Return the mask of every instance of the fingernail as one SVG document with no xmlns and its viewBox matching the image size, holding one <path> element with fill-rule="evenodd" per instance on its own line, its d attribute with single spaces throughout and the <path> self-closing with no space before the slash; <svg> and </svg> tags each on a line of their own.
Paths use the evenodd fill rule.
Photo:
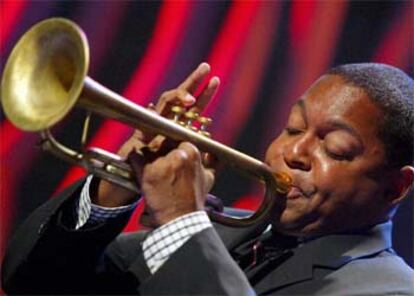
<svg viewBox="0 0 414 296">
<path fill-rule="evenodd" d="M 210 70 L 210 65 L 207 63 L 204 62 L 200 64 L 198 68 L 198 72 L 199 70 L 201 74 L 204 74 L 209 72 Z"/>
<path fill-rule="evenodd" d="M 211 87 L 217 87 L 215 86 L 219 85 L 220 81 L 219 77 L 215 76 L 210 80 L 209 85 Z"/>
<path fill-rule="evenodd" d="M 184 98 L 185 102 L 183 103 L 186 105 L 191 105 L 195 103 L 195 98 L 189 93 L 187 93 Z"/>
</svg>

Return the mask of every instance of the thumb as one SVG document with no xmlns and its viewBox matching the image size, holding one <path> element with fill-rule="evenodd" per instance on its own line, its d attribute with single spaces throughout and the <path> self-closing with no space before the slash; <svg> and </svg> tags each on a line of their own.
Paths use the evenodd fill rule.
<svg viewBox="0 0 414 296">
<path fill-rule="evenodd" d="M 146 165 L 146 161 L 141 151 L 137 151 L 134 149 L 128 154 L 127 159 L 128 163 L 130 164 L 133 171 L 135 175 L 135 179 L 139 188 L 141 187 L 140 185 L 141 183 L 144 166 Z"/>
</svg>

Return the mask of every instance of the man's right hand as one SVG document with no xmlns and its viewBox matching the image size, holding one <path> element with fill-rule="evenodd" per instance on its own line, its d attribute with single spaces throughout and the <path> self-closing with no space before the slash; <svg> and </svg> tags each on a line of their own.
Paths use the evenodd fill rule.
<svg viewBox="0 0 414 296">
<path fill-rule="evenodd" d="M 164 117 L 171 117 L 171 107 L 174 105 L 181 105 L 197 112 L 201 112 L 216 92 L 219 85 L 219 81 L 218 77 L 212 77 L 196 99 L 194 95 L 197 89 L 210 72 L 210 66 L 206 63 L 202 63 L 176 88 L 163 93 L 154 107 L 154 111 Z M 99 184 L 96 191 L 91 193 L 92 202 L 97 205 L 105 207 L 117 207 L 126 205 L 135 201 L 138 197 L 135 193 L 131 191 L 105 180 L 100 180 Z M 142 147 L 147 146 L 156 153 L 163 145 L 165 138 L 162 136 L 145 134 L 137 129 L 133 134 L 121 147 L 118 154 L 126 159 L 132 151 L 139 151 Z"/>
</svg>

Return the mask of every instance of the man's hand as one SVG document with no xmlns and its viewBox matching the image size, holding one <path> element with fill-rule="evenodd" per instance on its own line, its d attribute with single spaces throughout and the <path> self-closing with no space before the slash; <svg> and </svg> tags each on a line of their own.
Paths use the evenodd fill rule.
<svg viewBox="0 0 414 296">
<path fill-rule="evenodd" d="M 186 142 L 182 142 L 177 148 L 170 151 L 167 155 L 157 158 L 154 162 L 147 164 L 142 168 L 140 161 L 131 161 L 139 183 L 142 185 L 142 189 L 144 193 L 146 202 L 146 211 L 150 216 L 151 224 L 156 227 L 164 224 L 180 216 L 199 210 L 203 210 L 207 195 L 214 183 L 214 175 L 212 171 L 203 167 L 200 153 L 196 147 L 190 143 Z M 141 157 L 136 155 L 137 158 Z"/>
<path fill-rule="evenodd" d="M 219 81 L 218 77 L 212 77 L 199 95 L 195 99 L 195 93 L 200 84 L 207 76 L 210 71 L 210 67 L 207 63 L 202 63 L 175 89 L 167 91 L 163 93 L 155 106 L 154 111 L 165 117 L 171 117 L 171 106 L 176 105 L 181 105 L 194 111 L 201 112 L 216 92 L 219 85 Z M 92 202 L 98 205 L 108 207 L 114 207 L 126 205 L 135 201 L 137 197 L 135 193 L 104 180 L 100 180 L 97 191 L 91 193 Z M 142 147 L 147 146 L 155 153 L 161 149 L 166 144 L 165 137 L 157 135 L 153 135 L 145 134 L 138 130 L 136 130 L 130 139 L 124 143 L 118 152 L 121 156 L 127 158 L 130 153 L 135 151 L 139 151 Z M 142 170 L 144 162 L 134 163 L 134 167 L 136 171 Z M 141 168 L 136 167 L 141 165 Z"/>
</svg>

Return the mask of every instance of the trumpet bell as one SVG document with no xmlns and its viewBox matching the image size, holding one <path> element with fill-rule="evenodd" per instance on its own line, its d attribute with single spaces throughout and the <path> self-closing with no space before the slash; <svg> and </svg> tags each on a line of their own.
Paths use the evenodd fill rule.
<svg viewBox="0 0 414 296">
<path fill-rule="evenodd" d="M 89 49 L 86 37 L 80 28 L 71 21 L 60 18 L 52 18 L 39 23 L 26 32 L 14 48 L 6 64 L 1 87 L 1 99 L 5 114 L 14 125 L 23 130 L 30 131 L 40 131 L 42 148 L 68 161 L 86 168 L 90 173 L 136 192 L 140 192 L 131 166 L 119 156 L 101 149 L 87 147 L 88 120 L 85 121 L 82 137 L 82 148 L 78 152 L 56 141 L 49 129 L 60 121 L 75 105 L 104 117 L 114 119 L 151 134 L 160 134 L 177 141 L 189 141 L 196 145 L 201 151 L 210 153 L 218 159 L 241 172 L 256 178 L 266 185 L 264 200 L 258 210 L 250 216 L 243 218 L 229 216 L 223 213 L 210 212 L 210 217 L 217 222 L 237 227 L 247 226 L 270 217 L 275 200 L 274 196 L 286 194 L 290 187 L 291 181 L 290 177 L 282 172 L 274 172 L 264 163 L 205 136 L 204 131 L 199 132 L 163 117 L 118 95 L 87 76 L 89 60 Z"/>
<path fill-rule="evenodd" d="M 1 86 L 1 98 L 4 111 L 9 120 L 20 129 L 27 131 L 39 131 L 49 128 L 58 122 L 72 109 L 81 93 L 88 68 L 89 60 L 89 50 L 87 40 L 81 29 L 68 20 L 61 18 L 53 18 L 39 23 L 32 27 L 19 41 L 12 51 L 4 70 Z"/>
</svg>

